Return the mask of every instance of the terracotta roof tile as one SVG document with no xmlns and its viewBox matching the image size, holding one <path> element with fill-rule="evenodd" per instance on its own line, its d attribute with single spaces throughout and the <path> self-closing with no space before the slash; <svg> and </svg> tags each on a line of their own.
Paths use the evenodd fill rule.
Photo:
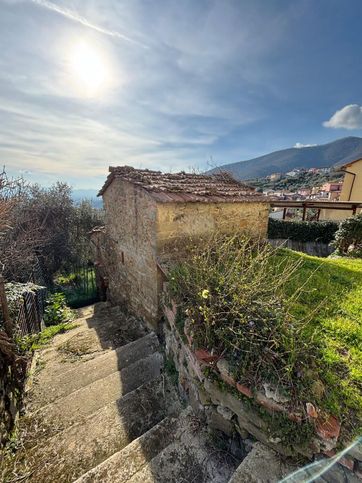
<svg viewBox="0 0 362 483">
<path fill-rule="evenodd" d="M 126 166 L 109 168 L 110 173 L 104 185 L 98 194 L 98 196 L 102 195 L 114 179 L 118 178 L 129 182 L 139 186 L 149 192 L 158 202 L 191 202 L 204 201 L 208 202 L 243 201 L 268 201 L 268 199 L 255 192 L 254 188 L 236 180 L 227 173 L 219 173 L 211 175 L 188 173 L 183 172 L 177 173 L 163 173 L 159 171 L 153 171 L 145 169 L 137 169 Z"/>
</svg>

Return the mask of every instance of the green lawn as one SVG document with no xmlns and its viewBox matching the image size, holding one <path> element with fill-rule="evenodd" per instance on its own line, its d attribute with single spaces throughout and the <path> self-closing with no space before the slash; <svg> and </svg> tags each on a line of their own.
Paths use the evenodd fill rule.
<svg viewBox="0 0 362 483">
<path fill-rule="evenodd" d="M 315 359 L 316 368 L 311 368 L 311 388 L 317 377 L 323 382 L 325 393 L 321 399 L 315 402 L 341 419 L 347 432 L 360 433 L 362 405 L 362 259 L 340 258 L 324 259 L 282 249 L 275 258 L 290 260 L 301 260 L 302 264 L 283 288 L 287 294 L 293 293 L 297 287 L 303 286 L 302 292 L 291 308 L 291 312 L 299 318 L 307 317 L 314 311 L 311 324 L 306 325 L 305 337 L 317 345 L 319 349 Z"/>
</svg>

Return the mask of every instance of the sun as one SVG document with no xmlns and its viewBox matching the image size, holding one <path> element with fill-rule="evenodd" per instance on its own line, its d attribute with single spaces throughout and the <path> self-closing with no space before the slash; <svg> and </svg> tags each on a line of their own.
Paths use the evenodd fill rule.
<svg viewBox="0 0 362 483">
<path fill-rule="evenodd" d="M 81 41 L 72 46 L 69 56 L 70 64 L 70 73 L 75 86 L 82 96 L 93 97 L 100 95 L 104 90 L 109 80 L 109 69 L 107 68 L 107 64 L 100 51 L 90 44 L 83 41 Z"/>
</svg>

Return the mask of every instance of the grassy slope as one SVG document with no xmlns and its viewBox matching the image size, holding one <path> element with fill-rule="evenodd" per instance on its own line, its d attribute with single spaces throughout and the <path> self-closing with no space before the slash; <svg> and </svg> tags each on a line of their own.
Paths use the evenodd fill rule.
<svg viewBox="0 0 362 483">
<path fill-rule="evenodd" d="M 313 339 L 320 347 L 320 356 L 316 357 L 316 363 L 320 370 L 320 376 L 326 388 L 326 392 L 319 404 L 341 418 L 345 427 L 354 433 L 359 431 L 358 427 L 361 423 L 362 397 L 361 391 L 362 379 L 362 260 L 341 258 L 331 259 L 323 259 L 287 250 L 282 250 L 279 256 L 288 259 L 302 259 L 303 263 L 292 278 L 283 289 L 291 293 L 298 287 L 304 285 L 302 294 L 292 307 L 292 312 L 299 317 L 308 316 L 312 310 L 316 309 L 313 315 L 313 322 L 306 332 L 304 337 Z M 310 377 L 313 378 L 313 370 Z"/>
</svg>

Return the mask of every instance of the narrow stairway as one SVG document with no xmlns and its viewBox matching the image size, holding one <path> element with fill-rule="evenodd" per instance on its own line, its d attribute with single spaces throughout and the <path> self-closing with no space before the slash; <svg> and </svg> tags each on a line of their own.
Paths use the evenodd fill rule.
<svg viewBox="0 0 362 483">
<path fill-rule="evenodd" d="M 119 308 L 102 303 L 80 310 L 75 329 L 57 336 L 50 347 L 37 353 L 34 373 L 27 397 L 26 413 L 20 420 L 22 447 L 14 458 L 12 474 L 24 481 L 35 482 L 119 483 L 123 482 L 202 483 L 227 483 L 239 462 L 215 447 L 209 435 L 190 407 L 184 408 L 178 399 L 177 392 L 164 369 L 164 359 L 157 336 L 134 317 L 124 315 Z"/>
</svg>

